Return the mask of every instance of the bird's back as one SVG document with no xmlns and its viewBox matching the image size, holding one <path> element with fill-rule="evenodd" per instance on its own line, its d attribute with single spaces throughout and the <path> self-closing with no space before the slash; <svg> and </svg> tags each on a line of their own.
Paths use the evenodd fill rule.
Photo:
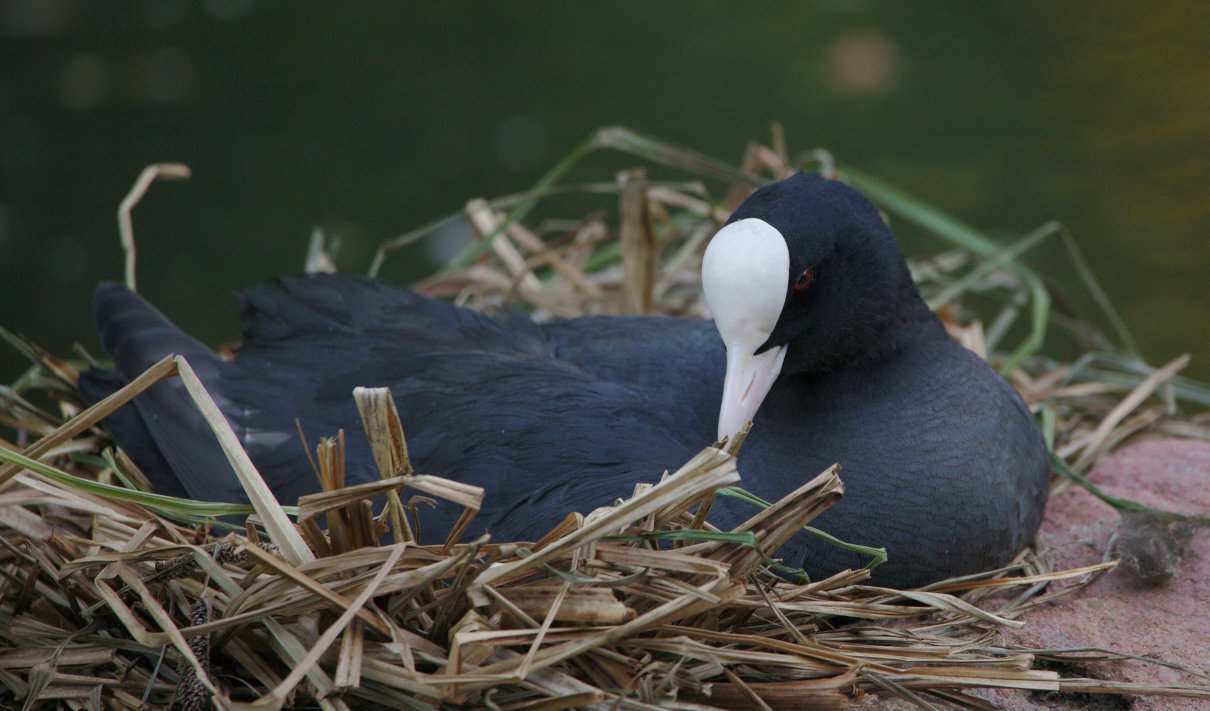
<svg viewBox="0 0 1210 711">
<path fill-rule="evenodd" d="M 244 341 L 233 362 L 225 362 L 179 330 L 140 297 L 115 284 L 98 289 L 95 312 L 105 349 L 115 357 L 116 372 L 97 372 L 85 378 L 84 390 L 96 400 L 170 352 L 183 353 L 196 368 L 269 485 L 285 504 L 318 488 L 298 437 L 296 420 L 311 440 L 346 430 L 349 484 L 378 478 L 351 394 L 356 386 L 390 386 L 403 421 L 413 461 L 419 470 L 482 486 L 491 493 L 471 532 L 486 529 L 510 538 L 538 537 L 570 510 L 586 511 L 629 494 L 635 481 L 655 481 L 665 469 L 675 469 L 709 441 L 683 426 L 694 408 L 591 368 L 581 342 L 620 327 L 605 320 L 589 331 L 566 325 L 548 333 L 524 316 L 495 319 L 410 292 L 359 279 L 327 276 L 281 280 L 243 294 Z M 207 428 L 178 382 L 166 381 L 109 423 L 121 445 L 139 454 L 160 488 L 207 500 L 240 501 L 244 495 Z M 439 539 L 458 513 L 449 506 L 425 515 L 432 535 Z"/>
</svg>

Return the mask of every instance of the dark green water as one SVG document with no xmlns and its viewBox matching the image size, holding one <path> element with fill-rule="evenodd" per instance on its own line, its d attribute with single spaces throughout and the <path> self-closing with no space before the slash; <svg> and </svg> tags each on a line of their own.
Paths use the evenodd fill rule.
<svg viewBox="0 0 1210 711">
<path fill-rule="evenodd" d="M 1207 162 L 1210 155 L 1210 3 L 1174 2 L 911 4 L 894 2 L 698 3 L 351 3 L 151 0 L 126 3 L 0 0 L 0 323 L 63 353 L 76 338 L 95 350 L 88 305 L 94 283 L 122 275 L 113 211 L 136 175 L 149 161 L 183 161 L 195 171 L 190 183 L 157 186 L 136 214 L 141 291 L 192 332 L 211 342 L 238 336 L 232 290 L 301 267 L 309 229 L 319 223 L 343 237 L 342 266 L 361 270 L 377 242 L 461 206 L 467 198 L 524 188 L 597 125 L 623 124 L 736 161 L 748 137 L 765 138 L 769 120 L 783 121 L 793 148 L 828 147 L 841 158 L 996 233 L 1019 234 L 1053 218 L 1068 224 L 1153 363 L 1192 350 L 1192 374 L 1210 378 L 1210 205 Z M 1061 248 L 1051 244 L 1029 258 L 1050 280 L 1062 304 L 1091 313 Z M 390 261 L 387 276 L 400 282 L 424 265 L 419 250 Z M 24 364 L 5 350 L 0 355 L 0 381 L 12 381 Z M 577 175 L 601 177 L 623 164 L 597 159 Z M 908 251 L 927 254 L 941 246 L 905 232 Z"/>
</svg>

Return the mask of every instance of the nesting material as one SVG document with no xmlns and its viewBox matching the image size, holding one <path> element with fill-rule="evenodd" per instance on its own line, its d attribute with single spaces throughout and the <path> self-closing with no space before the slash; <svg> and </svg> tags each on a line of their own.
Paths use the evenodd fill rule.
<svg viewBox="0 0 1210 711">
<path fill-rule="evenodd" d="M 778 548 L 844 495 L 843 466 L 804 474 L 804 485 L 778 502 L 754 503 L 752 518 L 731 532 L 711 527 L 709 509 L 717 496 L 745 496 L 734 456 L 741 442 L 715 443 L 658 482 L 598 511 L 572 512 L 539 541 L 462 540 L 488 493 L 435 472 L 416 472 L 409 457 L 405 432 L 388 391 L 361 387 L 354 392 L 365 432 L 318 433 L 312 464 L 324 491 L 295 502 L 276 502 L 184 358 L 168 358 L 103 402 L 84 409 L 73 389 L 82 362 L 63 361 L 6 333 L 35 363 L 14 387 L 0 390 L 0 478 L 0 707 L 29 707 L 52 700 L 71 708 L 274 708 L 317 705 L 324 709 L 478 707 L 506 709 L 849 708 L 874 695 L 933 707 L 989 708 L 972 690 L 991 687 L 1063 693 L 1154 694 L 1210 699 L 1210 687 L 1191 683 L 1150 686 L 1062 676 L 1039 665 L 1080 651 L 1014 649 L 1001 643 L 997 630 L 1029 624 L 1029 609 L 1078 590 L 1116 566 L 1115 559 L 1075 570 L 1052 570 L 1045 551 L 1026 551 L 1005 568 L 904 592 L 871 585 L 869 568 L 842 571 L 824 580 L 801 580 L 777 560 Z M 761 177 L 779 178 L 794 166 L 779 130 L 771 147 L 750 145 L 742 171 L 622 129 L 605 129 L 585 146 L 621 150 L 713 180 L 727 178 L 719 205 L 702 183 L 664 181 L 631 171 L 615 181 L 558 187 L 553 176 L 520 198 L 470 201 L 464 215 L 482 237 L 455 265 L 422 282 L 423 290 L 485 311 L 520 302 L 540 318 L 553 315 L 636 312 L 704 316 L 697 275 L 705 242 L 727 213 Z M 1023 304 L 1038 296 L 1018 263 L 964 248 L 913 265 L 922 290 L 961 342 L 1001 366 L 1037 413 L 1057 457 L 1056 488 L 1080 482 L 1098 457 L 1141 431 L 1210 438 L 1205 419 L 1182 415 L 1181 406 L 1210 404 L 1210 389 L 1179 377 L 1185 358 L 1159 368 L 1101 350 L 1068 364 L 1004 345 Z M 145 476 L 97 428 L 103 418 L 156 381 L 182 377 L 248 493 L 249 506 L 184 501 L 147 492 Z M 552 213 L 529 221 L 534 200 L 576 190 L 617 201 L 618 222 L 595 214 L 569 220 Z M 428 499 L 452 501 L 464 511 L 441 545 L 418 545 Z M 344 487 L 344 441 L 367 436 L 381 479 Z M 987 328 L 965 308 L 964 297 L 977 293 L 1002 305 Z M 1203 523 L 1098 494 L 1113 505 L 1188 525 Z M 836 170 L 830 155 L 813 151 L 803 158 Z M 387 242 L 374 265 L 408 238 Z"/>
</svg>

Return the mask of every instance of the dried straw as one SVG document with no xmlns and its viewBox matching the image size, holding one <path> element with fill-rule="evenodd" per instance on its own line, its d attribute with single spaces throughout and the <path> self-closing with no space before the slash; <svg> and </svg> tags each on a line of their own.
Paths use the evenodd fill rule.
<svg viewBox="0 0 1210 711">
<path fill-rule="evenodd" d="M 1028 551 L 1006 568 L 902 592 L 869 584 L 869 569 L 844 570 L 824 580 L 797 580 L 776 561 L 778 548 L 843 496 L 843 471 L 833 466 L 729 532 L 711 527 L 709 509 L 717 494 L 742 495 L 733 444 L 707 447 L 674 473 L 603 510 L 571 513 L 539 541 L 462 540 L 487 493 L 436 473 L 416 473 L 390 391 L 362 387 L 353 392 L 380 475 L 378 482 L 344 487 L 344 433 L 325 433 L 314 454 L 324 490 L 287 507 L 275 499 L 184 358 L 168 357 L 110 397 L 83 409 L 73 389 L 77 368 L 7 333 L 36 366 L 0 398 L 0 422 L 15 434 L 0 445 L 0 704 L 27 707 L 51 699 L 71 708 L 268 708 L 312 704 L 328 709 L 467 705 L 506 709 L 849 708 L 871 695 L 931 706 L 990 707 L 971 690 L 993 688 L 1088 694 L 1164 695 L 1210 699 L 1206 682 L 1152 685 L 1069 677 L 1039 667 L 1039 658 L 1088 664 L 1122 657 L 1102 650 L 1033 650 L 1003 645 L 996 630 L 1029 624 L 1028 609 L 1077 592 L 1117 563 L 1054 571 L 1042 552 Z M 470 200 L 464 213 L 482 239 L 471 254 L 422 284 L 424 289 L 488 311 L 518 299 L 539 316 L 581 313 L 705 314 L 696 275 L 707 236 L 754 185 L 794 169 L 780 127 L 771 146 L 749 145 L 742 170 L 621 129 L 603 129 L 533 190 L 514 200 Z M 1133 357 L 1100 352 L 1068 365 L 1017 349 L 1008 374 L 1041 420 L 1065 479 L 1095 488 L 1084 476 L 1099 457 L 1140 431 L 1210 438 L 1206 418 L 1182 417 L 1174 403 L 1210 404 L 1210 390 L 1177 375 L 1187 357 L 1155 370 Z M 252 506 L 183 501 L 146 492 L 145 477 L 95 429 L 105 416 L 165 377 L 179 377 L 218 438 Z M 951 328 L 973 350 L 1002 363 L 1000 343 L 1033 287 L 1014 260 L 1040 238 L 1010 253 L 951 252 L 913 265 L 918 281 Z M 559 194 L 558 176 L 580 156 L 600 148 L 622 150 L 724 184 L 725 202 L 717 206 L 700 183 L 663 183 L 634 170 L 583 191 L 617 195 L 621 221 L 612 228 L 599 217 L 523 224 L 538 197 Z M 448 500 L 464 510 L 442 545 L 419 545 L 415 531 L 425 514 L 405 503 L 412 495 Z M 987 330 L 962 304 L 971 291 L 1001 299 L 1005 307 Z M 134 266 L 128 210 L 157 173 L 149 168 L 123 205 L 123 240 Z M 215 516 L 251 513 L 244 529 L 231 532 Z M 816 150 L 803 158 L 836 171 L 832 156 Z M 415 236 L 384 243 L 374 268 L 387 253 Z M 1119 508 L 1147 508 L 1100 494 Z"/>
</svg>

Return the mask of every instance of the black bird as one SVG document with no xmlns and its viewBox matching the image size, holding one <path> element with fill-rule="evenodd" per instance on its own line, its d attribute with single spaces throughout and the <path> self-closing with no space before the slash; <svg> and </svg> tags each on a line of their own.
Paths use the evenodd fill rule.
<svg viewBox="0 0 1210 711">
<path fill-rule="evenodd" d="M 879 583 L 907 586 L 1002 565 L 1034 537 L 1045 503 L 1049 466 L 1045 444 L 1028 409 L 1009 385 L 981 360 L 950 338 L 918 293 L 894 238 L 873 205 L 843 183 L 801 173 L 755 191 L 711 241 L 703 260 L 703 289 L 715 321 L 653 317 L 588 317 L 537 324 L 520 315 L 496 319 L 377 282 L 337 276 L 287 278 L 242 293 L 244 341 L 233 362 L 223 361 L 126 288 L 108 283 L 97 290 L 95 308 L 102 345 L 114 358 L 116 371 L 92 371 L 81 381 L 86 397 L 97 400 L 169 353 L 183 354 L 198 372 L 276 495 L 286 504 L 317 488 L 296 433 L 295 418 L 313 435 L 360 430 L 351 392 L 355 386 L 390 386 L 408 432 L 410 453 L 418 468 L 487 488 L 486 505 L 467 535 L 488 530 L 499 540 L 534 540 L 570 511 L 587 512 L 682 464 L 701 447 L 755 420 L 738 464 L 746 489 L 773 501 L 839 461 L 848 493 L 817 525 L 844 540 L 887 547 L 890 561 L 874 572 Z M 163 492 L 206 500 L 243 501 L 244 493 L 179 382 L 166 380 L 109 419 L 108 428 Z M 778 555 L 816 576 L 863 564 L 857 556 L 800 533 Z M 378 478 L 366 443 L 350 437 L 347 464 L 351 484 Z M 754 513 L 747 503 L 721 498 L 710 518 L 727 528 Z M 448 507 L 424 514 L 428 535 L 443 536 L 457 512 Z"/>
</svg>

